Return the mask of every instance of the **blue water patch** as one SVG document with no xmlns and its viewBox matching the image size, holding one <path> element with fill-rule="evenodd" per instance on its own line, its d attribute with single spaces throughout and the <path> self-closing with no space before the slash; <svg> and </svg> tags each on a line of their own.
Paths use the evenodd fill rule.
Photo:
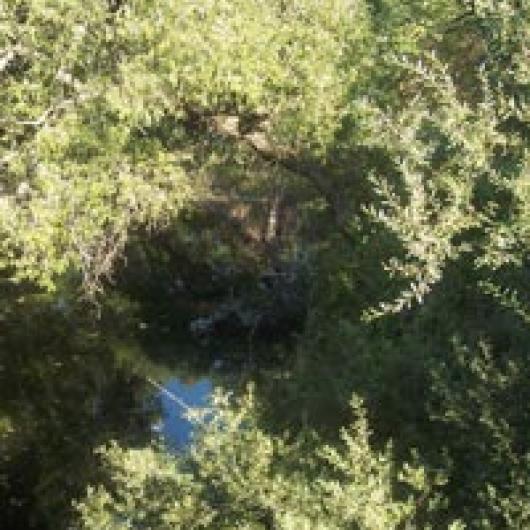
<svg viewBox="0 0 530 530">
<path fill-rule="evenodd" d="M 163 438 L 165 442 L 170 448 L 179 449 L 184 447 L 189 444 L 193 433 L 193 425 L 185 416 L 185 409 L 175 401 L 181 401 L 189 407 L 201 407 L 206 405 L 213 390 L 212 382 L 209 379 L 205 378 L 188 382 L 175 377 L 164 384 L 164 388 L 167 392 L 160 391 L 157 396 L 160 400 L 162 416 L 159 424 L 154 426 L 154 430 L 158 431 Z M 177 400 L 171 397 L 174 396 Z"/>
</svg>

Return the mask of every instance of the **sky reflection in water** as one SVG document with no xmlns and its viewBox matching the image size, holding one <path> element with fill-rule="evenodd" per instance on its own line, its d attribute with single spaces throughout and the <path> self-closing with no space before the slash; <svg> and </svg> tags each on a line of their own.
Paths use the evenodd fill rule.
<svg viewBox="0 0 530 530">
<path fill-rule="evenodd" d="M 179 449 L 189 444 L 193 431 L 193 426 L 185 417 L 185 412 L 170 396 L 163 392 L 159 392 L 158 397 L 160 399 L 162 415 L 160 423 L 154 426 L 154 430 L 158 432 L 163 438 L 166 444 L 173 449 Z M 190 407 L 201 407 L 206 405 L 213 389 L 212 383 L 209 379 L 205 378 L 189 381 L 184 381 L 178 378 L 172 378 L 163 386 L 167 391 L 181 400 Z"/>
</svg>

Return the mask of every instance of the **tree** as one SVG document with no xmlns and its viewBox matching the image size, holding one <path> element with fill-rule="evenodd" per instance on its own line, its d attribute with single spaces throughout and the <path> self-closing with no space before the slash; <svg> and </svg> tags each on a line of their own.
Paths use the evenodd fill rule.
<svg viewBox="0 0 530 530">
<path fill-rule="evenodd" d="M 86 498 L 78 505 L 83 529 L 156 528 L 272 528 L 287 529 L 302 528 L 337 529 L 353 527 L 364 529 L 387 529 L 412 528 L 416 515 L 437 499 L 431 489 L 440 478 L 428 477 L 424 468 L 406 464 L 400 469 L 393 465 L 390 446 L 380 454 L 370 448 L 368 427 L 361 403 L 357 399 L 351 402 L 356 418 L 349 428 L 342 431 L 342 447 L 338 449 L 320 445 L 309 433 L 301 433 L 294 439 L 284 436 L 271 436 L 258 427 L 254 396 L 249 392 L 234 406 L 226 395 L 219 393 L 213 398 L 211 410 L 189 413 L 200 426 L 198 439 L 188 453 L 176 456 L 153 448 L 126 451 L 114 443 L 100 452 L 111 473 L 109 485 L 89 489 Z M 451 529 L 461 528 L 456 522 Z"/>
<path fill-rule="evenodd" d="M 10 281 L 29 280 L 50 290 L 73 277 L 91 296 L 99 292 L 136 227 L 173 226 L 182 210 L 201 210 L 209 201 L 263 199 L 270 190 L 288 190 L 302 216 L 293 245 L 308 253 L 314 279 L 307 329 L 292 358 L 290 379 L 278 394 L 289 398 L 295 418 L 288 420 L 303 431 L 302 410 L 321 432 L 326 430 L 314 409 L 329 401 L 342 419 L 352 392 L 365 397 L 378 448 L 394 437 L 397 460 L 417 446 L 433 468 L 443 464 L 447 470 L 446 505 L 439 503 L 435 517 L 422 514 L 411 524 L 450 524 L 462 516 L 471 528 L 525 527 L 528 520 L 527 462 L 530 451 L 518 406 L 527 357 L 523 345 L 528 339 L 528 124 L 530 7 L 515 0 L 400 2 L 392 0 L 208 1 L 192 2 L 135 0 L 87 7 L 74 0 L 8 2 L 2 6 L 0 160 L 4 188 L 0 200 L 1 268 Z M 295 510 L 289 523 L 281 514 L 307 496 L 315 506 L 314 518 L 336 507 L 336 528 L 353 522 L 370 527 L 364 514 L 348 515 L 341 497 L 349 487 L 345 481 L 335 492 L 308 486 L 309 467 L 285 484 L 295 492 L 288 502 L 269 496 L 275 462 L 267 460 L 234 489 L 234 473 L 217 479 L 220 491 L 235 504 L 231 513 L 221 511 L 222 524 L 294 525 L 308 514 Z M 198 456 L 192 465 L 199 475 L 182 474 L 189 464 L 147 450 L 145 454 L 165 479 L 171 467 L 167 498 L 148 497 L 148 514 L 159 524 L 168 513 L 212 524 L 218 515 L 205 482 L 206 456 Z M 84 506 L 85 524 L 94 524 L 93 513 L 110 525 L 122 524 L 114 516 L 142 517 L 141 500 L 135 491 L 128 506 L 119 504 L 131 493 L 120 479 L 112 490 L 95 490 Z M 257 428 L 234 430 L 211 466 L 221 465 L 231 444 L 253 432 L 260 446 L 247 439 L 235 452 L 244 462 L 250 446 L 258 453 L 286 442 Z M 141 490 L 148 475 L 135 475 L 136 453 L 112 449 L 110 458 Z M 410 516 L 416 508 L 388 494 L 391 480 L 377 465 L 357 476 L 363 484 L 382 476 L 389 514 L 397 502 Z M 171 512 L 170 504 L 181 485 L 192 513 Z M 205 434 L 194 455 L 228 434 L 221 430 Z M 362 436 L 351 438 L 370 462 L 374 454 Z M 265 483 L 268 494 L 253 505 L 244 492 L 262 492 Z M 378 519 L 390 527 L 400 524 L 386 514 Z M 458 443 L 444 432 L 449 426 L 462 437 Z M 505 420 L 496 400 L 510 408 Z M 474 448 L 470 458 L 462 448 Z"/>
<path fill-rule="evenodd" d="M 204 177 L 238 165 L 254 171 L 254 158 L 276 161 L 315 144 L 323 148 L 336 127 L 349 84 L 358 73 L 342 64 L 365 38 L 366 14 L 361 3 L 345 1 L 324 3 L 310 2 L 285 7 L 283 2 L 226 2 L 191 6 L 184 2 L 164 1 L 153 10 L 149 2 L 124 3 L 117 11 L 100 2 L 89 8 L 77 2 L 9 2 L 2 7 L 2 169 L 4 185 L 1 212 L 3 266 L 15 280 L 30 279 L 50 289 L 66 270 L 80 270 L 89 293 L 99 290 L 99 279 L 108 274 L 125 243 L 130 226 L 156 224 L 173 217 L 204 185 Z M 311 30 L 318 23 L 318 34 Z"/>
</svg>

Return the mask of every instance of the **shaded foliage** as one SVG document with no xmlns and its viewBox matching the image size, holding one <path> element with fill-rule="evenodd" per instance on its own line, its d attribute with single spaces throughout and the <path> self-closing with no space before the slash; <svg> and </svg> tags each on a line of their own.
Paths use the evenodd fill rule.
<svg viewBox="0 0 530 530">
<path fill-rule="evenodd" d="M 296 328 L 296 345 L 286 344 L 277 365 L 252 374 L 259 383 L 260 409 L 243 402 L 235 409 L 218 396 L 219 419 L 205 425 L 190 454 L 173 457 L 156 450 L 112 446 L 104 452 L 102 487 L 92 488 L 78 507 L 84 528 L 167 527 L 286 528 L 324 528 L 525 528 L 529 525 L 528 368 L 529 161 L 530 6 L 514 0 L 448 0 L 400 2 L 396 0 L 198 1 L 167 0 L 81 3 L 7 0 L 0 8 L 0 268 L 7 283 L 73 295 L 82 293 L 102 302 L 113 293 L 132 300 L 152 320 L 186 335 L 190 326 L 212 336 L 232 333 L 247 340 L 259 332 L 270 343 Z M 395 480 L 413 448 L 422 458 L 415 477 L 440 477 L 431 484 L 420 479 L 416 496 L 408 497 Z M 340 443 L 337 431 L 348 422 L 351 395 L 362 396 L 373 435 L 370 439 L 363 413 L 343 440 L 358 458 L 331 448 Z M 7 414 L 0 424 L 0 444 L 8 443 L 19 422 Z M 69 334 L 69 316 L 44 340 L 48 345 Z M 327 443 L 324 462 L 309 441 L 316 432 Z"/>
</svg>

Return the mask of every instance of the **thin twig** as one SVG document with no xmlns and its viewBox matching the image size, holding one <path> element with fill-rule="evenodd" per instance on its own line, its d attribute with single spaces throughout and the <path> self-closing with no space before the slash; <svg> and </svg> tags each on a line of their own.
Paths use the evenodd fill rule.
<svg viewBox="0 0 530 530">
<path fill-rule="evenodd" d="M 163 393 L 187 412 L 194 410 L 188 405 L 180 398 L 156 381 L 147 376 L 144 378 L 147 382 Z"/>
</svg>

